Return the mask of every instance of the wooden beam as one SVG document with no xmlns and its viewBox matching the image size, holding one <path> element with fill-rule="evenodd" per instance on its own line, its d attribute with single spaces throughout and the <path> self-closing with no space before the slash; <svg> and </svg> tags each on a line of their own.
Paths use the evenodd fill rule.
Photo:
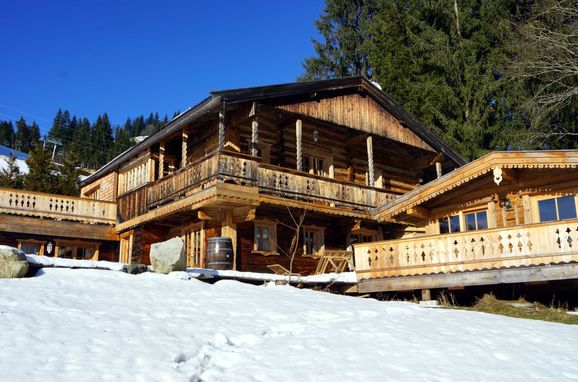
<svg viewBox="0 0 578 382">
<path fill-rule="evenodd" d="M 237 230 L 237 226 L 235 222 L 234 224 L 233 217 L 233 213 L 232 208 L 226 211 L 225 219 L 222 221 L 221 236 L 231 238 L 233 250 L 233 270 L 236 270 L 236 264 Z"/>
<path fill-rule="evenodd" d="M 373 186 L 375 177 L 374 170 L 373 149 L 373 140 L 371 135 L 369 135 L 366 140 L 367 144 L 367 149 L 368 171 L 368 184 L 369 186 Z"/>
<path fill-rule="evenodd" d="M 246 207 L 242 207 L 233 209 L 233 222 L 236 223 L 240 223 L 245 222 L 252 221 L 255 219 L 256 213 L 256 208 L 247 206 Z"/>
<path fill-rule="evenodd" d="M 441 178 L 443 174 L 442 165 L 440 162 L 436 162 L 435 164 L 436 170 L 436 174 L 437 178 Z"/>
<path fill-rule="evenodd" d="M 431 215 L 430 211 L 422 207 L 416 206 L 407 210 L 406 213 L 409 216 L 425 219 L 427 219 L 431 217 Z"/>
<path fill-rule="evenodd" d="M 206 221 L 213 220 L 216 219 L 212 216 L 208 214 L 203 210 L 198 210 L 197 212 L 197 216 L 199 220 Z"/>
<path fill-rule="evenodd" d="M 560 280 L 578 279 L 578 264 L 573 263 L 569 264 L 565 264 L 489 270 L 415 276 L 408 276 L 363 280 L 358 283 L 358 292 L 363 293 L 393 291 L 403 291 L 425 289 L 450 288 L 457 288 L 469 286 L 486 285 L 492 285 Z"/>
<path fill-rule="evenodd" d="M 302 138 L 302 123 L 301 119 L 297 119 L 295 127 L 296 127 L 296 166 L 298 171 L 302 171 L 303 167 L 303 163 Z"/>
<path fill-rule="evenodd" d="M 3 214 L 0 214 L 0 232 L 31 235 L 41 235 L 55 238 L 58 237 L 95 240 L 118 241 L 119 238 L 112 226 L 101 225 L 45 219 L 34 218 Z"/>
</svg>

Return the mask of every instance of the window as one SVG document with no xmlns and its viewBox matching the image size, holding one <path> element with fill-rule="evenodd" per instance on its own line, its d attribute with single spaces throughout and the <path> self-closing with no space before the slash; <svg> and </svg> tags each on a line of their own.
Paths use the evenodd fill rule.
<svg viewBox="0 0 578 382">
<path fill-rule="evenodd" d="M 538 202 L 538 206 L 540 221 L 544 222 L 568 219 L 572 219 L 577 217 L 576 210 L 575 196 L 563 196 L 540 200 Z"/>
<path fill-rule="evenodd" d="M 446 217 L 438 220 L 439 224 L 440 234 L 459 232 L 460 232 L 460 222 L 459 215 L 454 215 L 452 216 Z"/>
<path fill-rule="evenodd" d="M 76 258 L 78 259 L 85 260 L 89 260 L 92 258 L 93 252 L 93 248 L 87 247 L 78 247 L 77 250 L 77 254 Z"/>
<path fill-rule="evenodd" d="M 41 243 L 31 242 L 20 242 L 20 250 L 26 254 L 32 254 L 36 255 L 40 254 Z"/>
<path fill-rule="evenodd" d="M 325 171 L 325 166 L 326 162 L 325 159 L 319 157 L 303 155 L 303 171 L 312 174 L 320 176 L 325 176 L 326 172 Z"/>
<path fill-rule="evenodd" d="M 365 243 L 375 241 L 375 237 L 376 235 L 372 233 L 351 233 L 350 236 L 350 240 L 351 244 L 361 243 Z"/>
<path fill-rule="evenodd" d="M 261 252 L 267 252 L 271 253 L 276 252 L 276 227 L 274 223 L 268 222 L 255 222 L 254 237 L 254 251 Z"/>
<path fill-rule="evenodd" d="M 312 227 L 305 227 L 303 230 L 303 247 L 304 255 L 318 255 L 322 249 L 324 245 L 324 238 L 323 233 L 324 233 L 322 228 Z"/>
<path fill-rule="evenodd" d="M 488 228 L 487 215 L 487 211 L 479 211 L 481 212 L 466 213 L 465 216 L 466 226 L 466 230 L 475 230 L 486 229 Z"/>
</svg>

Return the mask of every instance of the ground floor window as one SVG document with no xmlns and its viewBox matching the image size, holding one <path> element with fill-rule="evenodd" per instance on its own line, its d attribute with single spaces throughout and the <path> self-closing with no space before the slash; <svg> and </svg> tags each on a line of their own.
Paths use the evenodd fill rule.
<svg viewBox="0 0 578 382">
<path fill-rule="evenodd" d="M 39 241 L 36 241 L 33 240 L 29 241 L 23 241 L 19 242 L 19 249 L 26 254 L 42 255 L 42 247 L 43 243 Z"/>
<path fill-rule="evenodd" d="M 576 218 L 577 216 L 575 197 L 573 196 L 562 196 L 560 197 L 554 197 L 546 199 L 538 200 L 538 207 L 540 222 L 544 222 Z"/>
<path fill-rule="evenodd" d="M 303 250 L 305 255 L 319 255 L 324 246 L 324 229 L 317 227 L 303 227 Z"/>
<path fill-rule="evenodd" d="M 276 252 L 276 224 L 271 222 L 265 221 L 259 221 L 254 223 L 254 245 L 253 250 L 257 252 Z"/>
</svg>

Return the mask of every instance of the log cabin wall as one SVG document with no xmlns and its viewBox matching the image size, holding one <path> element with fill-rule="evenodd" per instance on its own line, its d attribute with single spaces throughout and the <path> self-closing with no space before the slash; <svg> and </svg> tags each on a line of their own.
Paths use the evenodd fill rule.
<svg viewBox="0 0 578 382">
<path fill-rule="evenodd" d="M 289 269 L 290 258 L 277 249 L 277 254 L 263 254 L 254 252 L 254 232 L 255 222 L 237 223 L 237 269 L 242 271 L 270 273 L 266 265 L 279 264 Z M 304 226 L 312 226 L 324 229 L 324 245 L 326 249 L 345 249 L 347 244 L 346 238 L 348 230 L 347 225 L 338 219 L 328 216 L 317 215 L 310 212 L 305 218 Z M 287 210 L 268 207 L 257 208 L 255 221 L 265 221 L 276 224 L 276 231 L 277 245 L 288 252 L 293 235 L 293 230 L 276 222 L 279 220 L 286 224 L 291 224 L 292 220 Z M 299 246 L 293 264 L 293 271 L 304 275 L 312 273 L 316 268 L 318 260 L 311 256 L 303 256 L 303 233 L 301 232 L 299 240 Z M 292 213 L 296 214 L 300 212 L 293 209 Z"/>
<path fill-rule="evenodd" d="M 114 202 L 116 200 L 117 178 L 117 172 L 113 172 L 81 188 L 80 195 L 83 198 L 88 198 L 97 200 L 108 201 Z"/>
</svg>

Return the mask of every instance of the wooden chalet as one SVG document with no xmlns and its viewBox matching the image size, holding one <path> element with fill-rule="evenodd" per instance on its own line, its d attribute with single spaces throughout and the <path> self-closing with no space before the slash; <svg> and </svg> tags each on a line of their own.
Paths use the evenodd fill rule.
<svg viewBox="0 0 578 382">
<path fill-rule="evenodd" d="M 377 222 L 370 212 L 396 199 L 443 172 L 450 171 L 467 162 L 367 79 L 359 77 L 211 92 L 208 98 L 177 117 L 161 130 L 120 155 L 82 182 L 82 197 L 100 201 L 116 202 L 118 221 L 114 228 L 120 239 L 119 261 L 148 264 L 150 244 L 177 236 L 184 237 L 189 267 L 204 267 L 207 239 L 213 236 L 223 236 L 232 238 L 235 252 L 234 266 L 236 270 L 270 272 L 267 266 L 277 264 L 287 267 L 289 259 L 281 253 L 288 250 L 293 234 L 291 214 L 307 211 L 300 239 L 299 250 L 293 270 L 305 275 L 315 270 L 320 255 L 326 251 L 350 249 L 352 243 L 373 241 L 402 236 L 414 228 L 385 220 Z"/>
<path fill-rule="evenodd" d="M 358 283 L 356 291 L 360 292 L 428 290 L 438 288 L 460 288 L 471 286 L 523 283 L 542 283 L 550 281 L 578 279 L 578 201 L 576 196 L 578 188 L 578 151 L 534 151 L 530 152 L 494 152 L 455 170 L 373 210 L 372 214 L 379 222 L 396 222 L 416 227 L 416 234 L 407 238 L 355 244 L 355 261 Z"/>
</svg>

